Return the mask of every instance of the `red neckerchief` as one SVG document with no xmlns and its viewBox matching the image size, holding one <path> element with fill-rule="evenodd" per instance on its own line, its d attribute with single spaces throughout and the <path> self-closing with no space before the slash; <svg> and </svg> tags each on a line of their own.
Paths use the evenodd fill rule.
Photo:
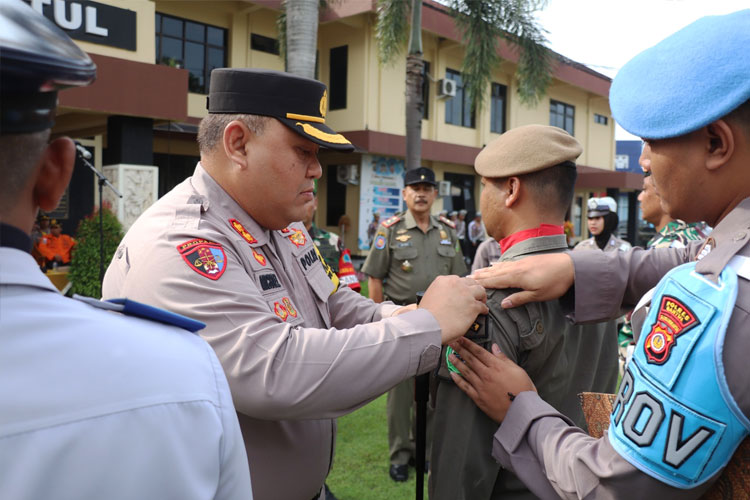
<svg viewBox="0 0 750 500">
<path fill-rule="evenodd" d="M 543 236 L 561 235 L 565 233 L 562 225 L 541 224 L 539 227 L 531 229 L 519 231 L 505 238 L 500 241 L 501 253 L 504 253 L 516 244 L 528 239 Z"/>
</svg>

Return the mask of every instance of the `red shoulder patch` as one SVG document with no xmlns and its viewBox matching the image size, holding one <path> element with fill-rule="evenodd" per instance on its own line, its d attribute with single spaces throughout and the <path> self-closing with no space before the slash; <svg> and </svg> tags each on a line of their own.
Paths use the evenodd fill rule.
<svg viewBox="0 0 750 500">
<path fill-rule="evenodd" d="M 446 225 L 453 229 L 455 229 L 455 223 L 449 219 L 443 216 L 439 216 L 439 220 Z"/>
<path fill-rule="evenodd" d="M 389 228 L 401 220 L 401 216 L 395 215 L 385 220 L 381 225 L 386 228 Z"/>
<path fill-rule="evenodd" d="M 226 254 L 220 244 L 203 239 L 193 239 L 180 244 L 176 247 L 183 259 L 188 265 L 192 269 L 201 275 L 212 280 L 218 280 L 223 274 L 227 267 Z"/>
</svg>

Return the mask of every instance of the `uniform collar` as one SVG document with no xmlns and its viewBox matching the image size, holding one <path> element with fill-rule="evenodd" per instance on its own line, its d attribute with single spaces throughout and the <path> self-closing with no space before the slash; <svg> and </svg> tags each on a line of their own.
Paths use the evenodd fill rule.
<svg viewBox="0 0 750 500">
<path fill-rule="evenodd" d="M 269 230 L 261 226 L 215 181 L 199 162 L 191 179 L 191 183 L 196 191 L 204 196 L 206 200 L 201 200 L 205 211 L 212 210 L 220 212 L 218 217 L 227 219 L 227 224 L 231 225 L 231 219 L 235 220 L 257 241 L 250 246 L 261 246 L 267 244 L 269 240 Z"/>
<path fill-rule="evenodd" d="M 704 243 L 703 248 L 709 247 L 709 252 L 700 252 L 698 262 L 695 269 L 699 273 L 705 275 L 714 281 L 718 281 L 718 276 L 732 257 L 738 253 L 750 240 L 750 198 L 746 198 L 727 215 L 713 230 Z"/>
<path fill-rule="evenodd" d="M 39 267 L 33 257 L 28 252 L 4 246 L 0 248 L 0 284 L 5 285 L 19 285 L 36 287 L 57 293 L 59 293 L 50 280 L 40 271 Z"/>
<path fill-rule="evenodd" d="M 411 229 L 417 227 L 418 227 L 417 223 L 413 215 L 409 209 L 407 209 L 404 214 L 404 221 L 407 229 Z M 430 227 L 440 227 L 438 221 L 434 216 L 430 215 L 429 219 L 430 221 Z"/>
<path fill-rule="evenodd" d="M 542 224 L 535 228 L 519 231 L 505 238 L 500 241 L 501 252 L 505 253 L 513 246 L 528 239 L 543 236 L 548 236 L 564 234 L 563 225 Z"/>
<path fill-rule="evenodd" d="M 529 238 L 515 244 L 506 251 L 501 253 L 500 261 L 505 261 L 514 260 L 523 256 L 530 254 L 563 250 L 567 250 L 568 248 L 566 235 L 562 234 L 548 235 Z"/>
</svg>

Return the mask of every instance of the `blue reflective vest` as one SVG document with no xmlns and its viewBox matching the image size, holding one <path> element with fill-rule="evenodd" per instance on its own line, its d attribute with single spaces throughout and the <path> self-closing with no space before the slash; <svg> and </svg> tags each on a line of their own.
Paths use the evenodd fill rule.
<svg viewBox="0 0 750 500">
<path fill-rule="evenodd" d="M 609 433 L 610 442 L 616 451 L 638 469 L 667 484 L 684 489 L 693 488 L 705 482 L 726 465 L 737 447 L 750 430 L 750 422 L 741 411 L 729 391 L 726 381 L 722 358 L 725 333 L 737 297 L 737 274 L 729 267 L 722 270 L 718 286 L 696 272 L 694 262 L 677 267 L 664 276 L 657 286 L 632 359 L 622 380 L 613 408 Z"/>
</svg>

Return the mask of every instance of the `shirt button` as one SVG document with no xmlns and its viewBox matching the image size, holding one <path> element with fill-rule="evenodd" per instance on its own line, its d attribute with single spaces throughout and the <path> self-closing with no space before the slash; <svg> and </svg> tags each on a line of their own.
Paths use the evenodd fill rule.
<svg viewBox="0 0 750 500">
<path fill-rule="evenodd" d="M 743 231 L 740 231 L 736 233 L 733 238 L 733 241 L 737 242 L 742 240 L 746 238 L 747 237 L 747 233 Z"/>
<path fill-rule="evenodd" d="M 535 326 L 535 329 L 538 334 L 543 334 L 544 330 L 544 327 L 541 321 L 538 321 Z"/>
</svg>

